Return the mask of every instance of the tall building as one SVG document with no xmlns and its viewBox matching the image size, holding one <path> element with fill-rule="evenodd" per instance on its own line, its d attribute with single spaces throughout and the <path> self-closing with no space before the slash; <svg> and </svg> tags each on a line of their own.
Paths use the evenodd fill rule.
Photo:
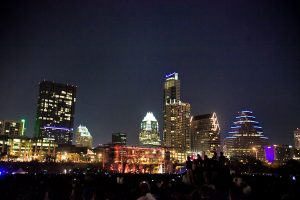
<svg viewBox="0 0 300 200">
<path fill-rule="evenodd" d="M 191 109 L 190 104 L 186 103 L 182 103 L 181 101 L 175 100 L 170 100 L 170 102 L 165 104 L 164 123 L 164 146 L 173 148 L 184 151 L 187 151 L 191 149 L 191 138 L 190 129 Z"/>
<path fill-rule="evenodd" d="M 147 112 L 146 116 L 144 118 L 141 123 L 141 130 L 139 136 L 139 141 L 141 145 L 160 145 L 161 140 L 160 139 L 158 123 L 155 117 L 152 112 Z"/>
<path fill-rule="evenodd" d="M 180 80 L 178 78 L 178 73 L 174 72 L 174 73 L 169 74 L 165 76 L 164 91 L 164 105 L 167 101 L 168 102 L 171 100 L 180 100 Z"/>
<path fill-rule="evenodd" d="M 76 129 L 75 136 L 75 146 L 80 147 L 85 147 L 92 148 L 93 142 L 93 138 L 86 126 L 84 126 L 78 125 L 80 126 Z"/>
<path fill-rule="evenodd" d="M 11 120 L 0 120 L 0 135 L 15 136 L 23 136 L 25 131 L 25 120 L 23 119 L 19 121 Z"/>
<path fill-rule="evenodd" d="M 217 117 L 216 113 L 211 113 L 209 114 L 199 115 L 192 117 L 191 124 L 192 151 L 199 152 L 205 151 L 207 154 L 211 154 L 215 151 L 219 151 L 220 149 L 220 128 Z"/>
<path fill-rule="evenodd" d="M 125 145 L 126 145 L 127 137 L 126 133 L 123 133 L 119 132 L 117 133 L 113 133 L 112 136 L 112 144 Z"/>
<path fill-rule="evenodd" d="M 300 130 L 298 127 L 294 132 L 294 137 L 295 149 L 300 149 Z"/>
<path fill-rule="evenodd" d="M 241 111 L 236 118 L 236 120 L 231 128 L 231 130 L 228 134 L 229 136 L 225 138 L 224 142 L 226 143 L 224 147 L 227 155 L 231 157 L 236 156 L 242 157 L 245 156 L 252 156 L 258 159 L 265 159 L 264 153 L 264 149 L 267 144 L 268 146 L 268 138 L 264 136 L 262 128 L 256 120 L 256 117 L 254 116 L 252 111 Z"/>
<path fill-rule="evenodd" d="M 164 103 L 163 116 L 164 120 L 163 129 L 163 142 L 164 146 L 173 148 L 183 152 L 187 151 L 191 149 L 191 139 L 190 128 L 191 106 L 187 103 L 183 103 L 180 99 L 180 79 L 179 81 L 178 73 L 174 72 L 165 76 L 164 89 L 164 97 L 163 95 Z"/>
<path fill-rule="evenodd" d="M 35 137 L 52 138 L 59 144 L 72 144 L 72 132 L 73 128 L 75 107 L 76 95 L 76 86 L 58 83 L 47 81 L 43 81 L 39 83 L 39 94 L 38 98 L 36 119 L 35 128 Z"/>
</svg>

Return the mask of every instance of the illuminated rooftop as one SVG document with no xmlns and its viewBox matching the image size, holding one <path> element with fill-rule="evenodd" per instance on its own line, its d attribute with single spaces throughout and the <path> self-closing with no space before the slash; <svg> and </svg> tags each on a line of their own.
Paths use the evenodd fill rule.
<svg viewBox="0 0 300 200">
<path fill-rule="evenodd" d="M 146 121 L 156 121 L 157 122 L 156 118 L 155 117 L 152 112 L 147 112 L 146 116 L 144 117 L 143 122 Z"/>
</svg>

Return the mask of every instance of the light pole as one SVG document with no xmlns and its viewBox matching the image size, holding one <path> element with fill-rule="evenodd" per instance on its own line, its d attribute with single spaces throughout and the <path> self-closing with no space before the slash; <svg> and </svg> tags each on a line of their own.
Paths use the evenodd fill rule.
<svg viewBox="0 0 300 200">
<path fill-rule="evenodd" d="M 253 147 L 252 149 L 255 153 L 255 157 L 257 161 L 257 148 Z"/>
</svg>

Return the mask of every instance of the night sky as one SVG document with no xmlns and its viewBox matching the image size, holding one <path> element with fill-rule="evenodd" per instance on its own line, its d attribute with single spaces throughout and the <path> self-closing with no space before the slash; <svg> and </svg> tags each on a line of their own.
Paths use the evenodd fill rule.
<svg viewBox="0 0 300 200">
<path fill-rule="evenodd" d="M 162 134 L 163 87 L 165 73 L 178 72 L 181 83 L 181 100 L 191 104 L 193 115 L 217 112 L 223 137 L 227 134 L 238 111 L 245 109 L 252 110 L 272 143 L 293 144 L 293 130 L 300 126 L 300 23 L 299 19 L 300 8 L 299 1 L 240 1 L 208 1 L 204 0 L 188 1 L 177 0 L 167 1 L 87 1 L 75 0 L 71 1 L 51 0 L 37 1 L 9 1 L 0 5 L 0 119 L 19 119 L 24 118 L 28 121 L 26 134 L 32 137 L 38 93 L 38 84 L 42 79 L 77 85 L 77 101 L 75 113 L 75 128 L 80 124 L 87 126 L 94 138 L 94 144 L 111 142 L 111 133 L 120 131 L 128 133 L 128 144 L 137 144 L 140 123 L 147 111 L 152 111 L 158 120 Z"/>
</svg>

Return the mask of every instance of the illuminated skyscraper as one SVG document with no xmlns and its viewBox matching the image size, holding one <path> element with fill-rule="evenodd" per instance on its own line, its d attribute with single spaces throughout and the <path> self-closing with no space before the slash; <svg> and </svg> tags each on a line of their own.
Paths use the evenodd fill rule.
<svg viewBox="0 0 300 200">
<path fill-rule="evenodd" d="M 191 146 L 190 123 L 191 114 L 191 109 L 190 104 L 186 103 L 183 103 L 180 101 L 173 100 L 168 103 L 165 104 L 164 127 L 164 144 L 166 147 L 170 147 L 179 149 L 185 151 L 190 150 Z"/>
<path fill-rule="evenodd" d="M 25 126 L 25 120 L 23 119 L 19 121 L 11 120 L 0 120 L 0 135 L 15 136 L 24 136 Z"/>
<path fill-rule="evenodd" d="M 147 112 L 146 116 L 144 118 L 141 123 L 141 131 L 139 135 L 139 141 L 141 145 L 160 145 L 161 140 L 160 139 L 158 123 L 152 112 Z"/>
<path fill-rule="evenodd" d="M 164 105 L 166 102 L 170 102 L 170 100 L 180 100 L 180 80 L 178 78 L 178 73 L 175 73 L 175 72 L 171 74 L 165 76 L 166 79 L 164 85 Z"/>
<path fill-rule="evenodd" d="M 192 117 L 191 124 L 191 129 L 192 147 L 192 151 L 199 152 L 205 151 L 207 154 L 211 154 L 215 151 L 220 150 L 220 128 L 217 117 L 216 113 L 211 113 L 209 114 L 199 115 Z"/>
<path fill-rule="evenodd" d="M 295 149 L 300 149 L 300 130 L 298 127 L 294 132 L 294 137 Z"/>
<path fill-rule="evenodd" d="M 78 147 L 85 147 L 92 148 L 93 141 L 93 137 L 92 136 L 87 128 L 87 127 L 79 125 L 80 126 L 76 129 L 75 136 L 75 145 Z"/>
<path fill-rule="evenodd" d="M 72 144 L 72 133 L 74 120 L 74 116 L 76 96 L 76 86 L 57 83 L 52 82 L 48 81 L 43 81 L 39 83 L 39 94 L 38 98 L 36 119 L 35 128 L 35 137 L 54 138 L 58 144 Z"/>
<path fill-rule="evenodd" d="M 191 141 L 190 126 L 191 108 L 190 104 L 181 102 L 180 99 L 180 81 L 178 77 L 178 73 L 173 73 L 165 76 L 164 89 L 164 109 L 163 114 L 164 112 L 163 137 L 163 142 L 164 146 L 174 148 L 184 152 L 191 149 Z"/>
<path fill-rule="evenodd" d="M 268 138 L 264 136 L 262 128 L 257 121 L 256 121 L 252 111 L 241 111 L 236 118 L 236 120 L 231 128 L 231 130 L 228 134 L 230 135 L 225 138 L 225 145 L 224 147 L 227 155 L 231 157 L 234 156 L 251 156 L 255 157 L 259 159 L 264 159 L 264 148 L 268 143 Z"/>
</svg>

